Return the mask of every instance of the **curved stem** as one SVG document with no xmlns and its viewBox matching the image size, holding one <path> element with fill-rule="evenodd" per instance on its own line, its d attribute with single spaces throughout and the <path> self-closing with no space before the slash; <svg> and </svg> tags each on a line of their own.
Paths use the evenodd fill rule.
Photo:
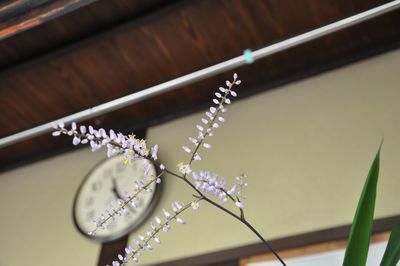
<svg viewBox="0 0 400 266">
<path fill-rule="evenodd" d="M 267 246 L 268 248 L 276 257 L 282 264 L 282 265 L 286 266 L 285 262 L 283 260 L 278 254 L 269 244 L 263 237 L 248 221 L 243 219 L 243 220 L 240 221 L 249 228 L 253 233 L 257 235 L 257 236 L 263 243 L 263 244 Z"/>
<path fill-rule="evenodd" d="M 173 172 L 166 169 L 165 168 L 165 172 L 170 174 L 182 180 L 194 189 L 203 199 L 204 200 L 215 207 L 228 214 L 239 221 L 251 230 L 275 256 L 281 263 L 282 265 L 286 266 L 285 262 L 282 259 L 277 253 L 262 236 L 242 215 L 242 217 L 237 215 L 231 211 L 213 201 L 206 196 L 193 185 L 190 181 L 183 177 Z"/>
<path fill-rule="evenodd" d="M 203 198 L 203 199 L 212 205 L 223 211 L 241 222 L 243 224 L 249 228 L 263 243 L 275 256 L 282 264 L 282 265 L 286 266 L 285 262 L 282 259 L 277 253 L 262 236 L 248 221 L 243 218 L 240 217 L 235 214 L 227 209 L 223 207 L 206 197 Z"/>
</svg>

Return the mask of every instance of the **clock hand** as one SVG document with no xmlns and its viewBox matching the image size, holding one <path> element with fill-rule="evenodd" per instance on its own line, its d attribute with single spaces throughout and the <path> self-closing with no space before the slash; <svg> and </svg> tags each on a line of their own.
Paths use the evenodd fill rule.
<svg viewBox="0 0 400 266">
<path fill-rule="evenodd" d="M 116 183 L 116 179 L 114 177 L 110 177 L 112 178 L 112 190 L 111 190 L 117 199 L 119 198 L 122 199 L 124 198 L 120 197 L 119 192 L 118 194 Z"/>
<path fill-rule="evenodd" d="M 115 195 L 117 199 L 120 199 L 125 201 L 124 197 L 119 193 L 117 188 L 116 179 L 115 177 L 112 177 L 112 185 L 113 183 L 112 191 L 114 195 Z M 132 206 L 130 205 L 132 204 L 127 204 L 128 208 L 130 209 L 132 213 L 136 212 L 136 209 Z"/>
</svg>

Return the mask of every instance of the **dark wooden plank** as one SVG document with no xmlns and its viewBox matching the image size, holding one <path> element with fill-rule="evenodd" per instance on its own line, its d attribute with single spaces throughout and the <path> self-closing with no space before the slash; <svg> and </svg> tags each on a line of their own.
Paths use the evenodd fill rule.
<svg viewBox="0 0 400 266">
<path fill-rule="evenodd" d="M 41 117 L 33 120 L 38 124 L 114 99 L 183 74 L 238 55 L 247 47 L 255 49 L 287 37 L 340 18 L 338 14 L 351 12 L 326 12 L 325 21 L 314 22 L 315 18 L 311 14 L 306 1 L 293 7 L 296 11 L 289 24 L 280 24 L 285 35 L 279 35 L 279 27 L 271 27 L 270 21 L 263 19 L 277 9 L 275 21 L 279 21 L 279 12 L 285 12 L 287 5 L 278 3 L 272 9 L 262 1 L 247 2 L 243 1 L 202 1 L 194 5 L 188 5 L 183 9 L 157 17 L 147 23 L 126 29 L 96 40 L 44 62 L 33 65 L 26 69 L 2 79 L 8 85 L 0 91 L 0 98 L 12 97 L 16 106 L 35 117 Z M 300 60 L 289 62 L 293 50 L 283 53 L 283 59 L 289 63 L 281 67 L 278 63 L 282 60 L 269 60 L 268 68 L 272 75 L 283 70 L 286 65 L 293 69 L 292 63 L 300 65 L 309 60 L 325 60 L 328 56 L 325 51 L 337 56 L 336 49 L 328 49 L 344 45 L 340 41 L 347 38 L 339 33 L 338 42 L 327 45 L 327 39 L 296 50 L 296 55 Z M 24 118 L 19 121 L 14 121 L 13 127 L 6 132 L 0 131 L 1 136 L 32 126 L 30 118 Z M 18 104 L 18 99 L 22 99 L 27 92 L 33 100 L 31 106 Z M 385 31 L 397 33 L 396 23 L 392 23 Z M 354 47 L 362 38 L 344 44 Z M 52 102 L 53 113 L 43 107 Z M 330 6 L 320 5 L 322 12 Z M 223 28 L 229 26 L 233 29 L 241 29 L 229 31 Z M 311 50 L 314 56 L 307 56 Z M 219 28 L 212 25 L 224 25 Z M 188 93 L 188 97 L 194 97 Z"/>
<path fill-rule="evenodd" d="M 5 23 L 10 19 L 14 19 L 15 17 L 24 13 L 27 13 L 33 9 L 38 7 L 44 4 L 48 4 L 51 0 L 7 0 L 0 3 L 0 22 Z"/>
<path fill-rule="evenodd" d="M 0 8 L 0 19 L 2 22 L 0 25 L 0 40 L 5 39 L 21 32 L 40 25 L 50 20 L 67 13 L 76 10 L 76 9 L 94 2 L 96 0 L 69 0 L 47 1 L 37 1 L 29 0 L 27 1 L 16 1 Z"/>
<path fill-rule="evenodd" d="M 100 266 L 111 265 L 112 261 L 117 260 L 118 253 L 124 256 L 125 252 L 125 247 L 127 247 L 129 236 L 125 236 L 120 239 L 111 242 L 105 243 L 103 243 L 101 249 L 97 265 Z"/>
<path fill-rule="evenodd" d="M 0 41 L 0 70 L 4 70 L 25 62 L 71 45 L 71 44 L 79 42 L 92 36 L 116 27 L 116 26 L 145 15 L 166 5 L 170 5 L 172 1 L 166 0 L 138 0 L 134 1 L 128 0 L 98 0 L 88 5 L 80 8 L 72 12 L 65 14 L 40 25 Z"/>
</svg>

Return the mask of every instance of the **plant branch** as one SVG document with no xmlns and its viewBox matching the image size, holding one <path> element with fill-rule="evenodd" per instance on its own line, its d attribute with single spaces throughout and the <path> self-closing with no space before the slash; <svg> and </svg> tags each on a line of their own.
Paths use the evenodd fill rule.
<svg viewBox="0 0 400 266">
<path fill-rule="evenodd" d="M 281 263 L 282 265 L 286 266 L 285 262 L 282 259 L 277 253 L 262 236 L 248 221 L 243 218 L 240 217 L 235 214 L 227 209 L 223 207 L 206 197 L 203 198 L 203 199 L 212 205 L 216 207 L 222 211 L 228 214 L 238 220 L 243 224 L 249 228 L 263 243 L 275 256 Z"/>
<path fill-rule="evenodd" d="M 191 203 L 189 203 L 184 206 L 171 217 L 165 221 L 166 222 L 159 224 L 157 228 L 154 228 L 150 235 L 143 243 L 139 243 L 138 245 L 138 249 L 134 250 L 131 254 L 127 254 L 130 255 L 126 257 L 126 260 L 124 260 L 121 266 L 126 265 L 128 264 L 129 260 L 134 259 L 137 254 L 142 250 L 145 250 L 150 241 L 150 240 L 154 239 L 157 235 L 164 227 L 169 225 L 172 221 L 177 219 L 178 215 L 179 215 L 190 207 L 191 207 Z M 196 201 L 198 201 L 202 200 L 202 198 L 200 198 Z"/>
<path fill-rule="evenodd" d="M 286 266 L 285 262 L 282 259 L 277 253 L 262 236 L 244 217 L 245 216 L 239 216 L 234 213 L 231 211 L 215 202 L 206 196 L 200 191 L 188 180 L 182 176 L 179 175 L 165 168 L 165 172 L 170 174 L 182 180 L 190 186 L 198 193 L 201 198 L 213 206 L 228 214 L 239 221 L 251 230 L 275 256 L 281 263 L 282 265 Z"/>
<path fill-rule="evenodd" d="M 199 149 L 208 135 L 210 135 L 210 130 L 212 130 L 214 124 L 222 109 L 223 109 L 223 105 L 225 102 L 231 91 L 233 86 L 236 84 L 237 78 L 234 78 L 233 82 L 229 85 L 225 92 L 216 109 L 215 113 L 210 120 L 206 129 L 203 137 L 199 139 L 198 143 L 197 143 L 195 148 L 191 155 L 191 157 L 188 164 L 190 167 L 193 162 L 196 154 Z M 183 176 L 183 179 L 186 179 L 186 172 Z"/>
</svg>

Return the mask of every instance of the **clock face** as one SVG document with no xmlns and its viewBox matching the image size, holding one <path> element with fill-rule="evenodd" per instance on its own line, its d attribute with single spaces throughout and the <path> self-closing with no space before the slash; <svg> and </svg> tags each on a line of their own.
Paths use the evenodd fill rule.
<svg viewBox="0 0 400 266">
<path fill-rule="evenodd" d="M 79 231 L 88 237 L 103 242 L 105 242 L 117 239 L 125 235 L 141 224 L 154 208 L 159 195 L 160 190 L 154 181 L 150 186 L 153 192 L 148 192 L 144 191 L 140 193 L 139 200 L 135 202 L 137 206 L 136 208 L 128 204 L 127 207 L 128 212 L 127 215 L 116 216 L 116 221 L 112 223 L 108 229 L 99 229 L 93 237 L 87 234 L 95 228 L 94 221 L 98 219 L 112 203 L 114 207 L 117 207 L 116 201 L 119 199 L 125 199 L 128 195 L 133 195 L 135 190 L 135 180 L 146 182 L 157 175 L 155 166 L 148 159 L 141 159 L 135 160 L 125 166 L 123 163 L 123 155 L 113 157 L 102 162 L 93 169 L 86 177 L 79 189 L 75 198 L 73 213 L 75 223 Z M 144 169 L 146 163 L 150 166 L 146 176 L 144 176 Z"/>
</svg>

